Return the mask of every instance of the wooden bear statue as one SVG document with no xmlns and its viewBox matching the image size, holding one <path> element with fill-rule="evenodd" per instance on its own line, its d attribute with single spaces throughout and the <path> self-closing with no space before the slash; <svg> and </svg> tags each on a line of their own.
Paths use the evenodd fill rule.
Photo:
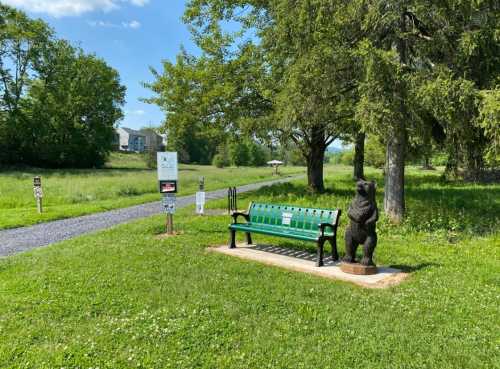
<svg viewBox="0 0 500 369">
<path fill-rule="evenodd" d="M 349 207 L 348 211 L 348 215 L 350 222 L 346 230 L 345 237 L 345 249 L 346 253 L 343 262 L 352 263 L 356 262 L 355 258 L 358 245 L 363 245 L 363 257 L 359 264 L 366 266 L 374 266 L 372 258 L 377 244 L 376 223 L 378 219 L 378 210 L 375 198 L 375 183 L 372 181 L 358 180 L 356 184 L 356 195 Z"/>
</svg>

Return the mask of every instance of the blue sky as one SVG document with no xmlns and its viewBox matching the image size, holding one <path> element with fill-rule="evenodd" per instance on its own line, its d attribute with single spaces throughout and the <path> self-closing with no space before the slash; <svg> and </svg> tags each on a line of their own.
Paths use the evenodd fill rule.
<svg viewBox="0 0 500 369">
<path fill-rule="evenodd" d="M 190 52 L 196 51 L 188 30 L 181 20 L 185 5 L 185 0 L 0 0 L 0 2 L 14 6 L 23 10 L 33 17 L 42 18 L 54 28 L 58 37 L 66 39 L 83 48 L 86 52 L 94 53 L 120 72 L 122 82 L 127 88 L 127 102 L 124 108 L 125 117 L 120 126 L 139 128 L 150 125 L 159 126 L 163 119 L 163 114 L 156 106 L 142 103 L 138 98 L 151 96 L 150 91 L 141 87 L 141 81 L 152 81 L 149 65 L 161 71 L 161 61 L 165 59 L 174 60 L 182 45 Z"/>
<path fill-rule="evenodd" d="M 122 82 L 127 88 L 126 104 L 124 108 L 125 116 L 120 126 L 138 129 L 147 126 L 159 126 L 163 121 L 164 115 L 157 106 L 143 103 L 138 99 L 151 96 L 151 91 L 142 87 L 141 82 L 153 81 L 149 66 L 158 70 L 162 69 L 161 61 L 166 59 L 173 61 L 180 50 L 181 45 L 190 53 L 198 53 L 186 25 L 181 20 L 187 0 L 0 0 L 0 2 L 23 10 L 33 17 L 41 18 L 51 25 L 59 38 L 64 38 L 83 48 L 86 52 L 93 53 L 104 59 L 107 63 L 119 71 Z M 340 147 L 340 142 L 336 141 L 331 146 Z"/>
</svg>

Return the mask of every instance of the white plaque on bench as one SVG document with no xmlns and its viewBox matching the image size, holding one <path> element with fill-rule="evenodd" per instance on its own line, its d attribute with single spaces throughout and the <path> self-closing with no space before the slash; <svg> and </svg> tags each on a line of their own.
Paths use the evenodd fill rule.
<svg viewBox="0 0 500 369">
<path fill-rule="evenodd" d="M 291 220 L 293 216 L 293 213 L 283 213 L 282 216 L 282 225 L 289 225 L 291 224 Z"/>
</svg>

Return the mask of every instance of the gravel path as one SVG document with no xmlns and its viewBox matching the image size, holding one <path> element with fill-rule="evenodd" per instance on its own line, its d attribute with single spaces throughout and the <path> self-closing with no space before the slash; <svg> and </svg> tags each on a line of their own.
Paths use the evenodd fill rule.
<svg viewBox="0 0 500 369">
<path fill-rule="evenodd" d="M 0 257 L 4 256 L 8 256 L 68 239 L 84 234 L 93 232 L 138 219 L 162 213 L 163 209 L 159 201 L 121 209 L 72 218 L 43 223 L 32 226 L 12 229 L 0 231 Z M 251 191 L 273 184 L 287 182 L 304 176 L 294 176 L 281 179 L 245 185 L 237 188 L 239 193 Z M 185 207 L 195 203 L 195 195 L 178 197 L 177 202 L 177 208 Z M 206 200 L 226 198 L 227 194 L 227 188 L 206 193 Z"/>
</svg>

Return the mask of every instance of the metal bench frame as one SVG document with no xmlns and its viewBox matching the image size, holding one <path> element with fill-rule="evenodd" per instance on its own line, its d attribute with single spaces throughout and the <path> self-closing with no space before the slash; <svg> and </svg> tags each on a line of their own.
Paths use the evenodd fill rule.
<svg viewBox="0 0 500 369">
<path fill-rule="evenodd" d="M 294 205 L 270 204 L 255 204 L 261 206 L 263 205 L 272 207 L 299 209 L 298 211 L 310 212 L 327 212 L 331 213 L 335 212 L 336 216 L 333 222 L 322 222 L 316 225 L 318 231 L 316 239 L 304 240 L 306 242 L 315 242 L 317 245 L 317 257 L 316 266 L 320 267 L 324 265 L 324 245 L 327 241 L 331 244 L 332 250 L 332 257 L 333 261 L 338 261 L 337 241 L 336 240 L 337 230 L 341 214 L 341 209 L 326 209 L 308 208 Z M 239 230 L 232 227 L 238 225 L 242 225 L 250 223 L 253 202 L 251 202 L 246 213 L 237 211 L 230 213 L 234 221 L 229 225 L 230 237 L 229 248 L 236 248 L 236 232 Z M 288 235 L 285 233 L 278 234 L 274 233 L 266 233 L 266 229 L 261 228 L 258 233 L 281 237 L 285 238 L 298 239 L 292 235 Z M 283 228 L 282 224 L 278 225 L 265 224 L 265 227 L 269 232 L 274 229 Z M 293 230 L 297 235 L 302 230 L 304 234 L 308 233 L 310 235 L 314 230 L 305 230 L 293 226 Z M 245 232 L 247 244 L 252 244 L 252 239 L 251 232 Z M 238 217 L 243 217 L 247 223 L 237 223 Z M 324 234 L 327 228 L 332 229 L 332 234 Z M 259 222 L 256 227 L 259 228 L 258 224 L 264 224 Z"/>
</svg>

